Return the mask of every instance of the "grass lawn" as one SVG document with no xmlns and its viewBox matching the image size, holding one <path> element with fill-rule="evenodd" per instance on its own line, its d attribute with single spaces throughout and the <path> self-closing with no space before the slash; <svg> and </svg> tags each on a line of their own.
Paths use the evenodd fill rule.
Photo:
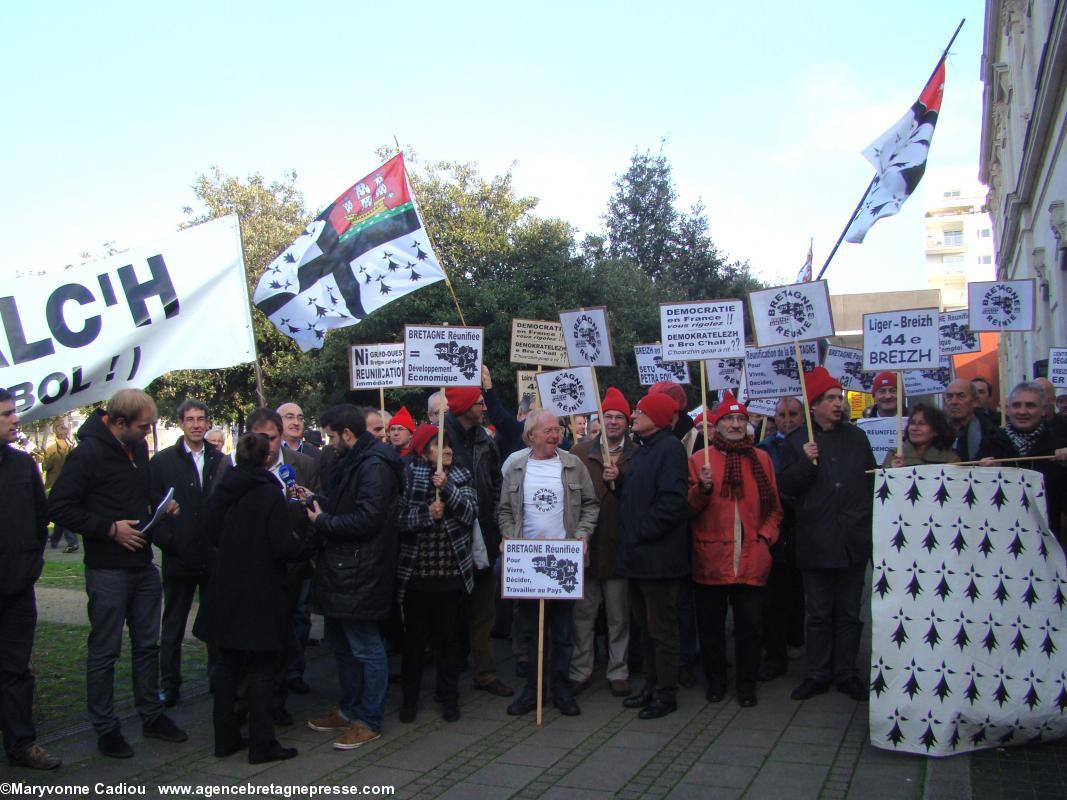
<svg viewBox="0 0 1067 800">
<path fill-rule="evenodd" d="M 50 560 L 46 558 L 41 576 L 37 583 L 38 586 L 54 587 L 81 591 L 85 590 L 84 577 L 84 563 L 79 554 L 79 558 L 64 561 Z"/>
<path fill-rule="evenodd" d="M 34 716 L 40 733 L 46 733 L 87 720 L 85 668 L 87 648 L 88 626 L 62 624 L 38 621 L 31 663 L 36 682 L 34 705 Z M 121 715 L 133 705 L 132 692 L 130 646 L 127 636 L 123 642 L 123 650 L 115 666 L 115 697 L 116 711 Z M 200 641 L 186 641 L 183 645 L 182 663 L 183 681 L 189 683 L 206 680 L 207 647 Z"/>
</svg>

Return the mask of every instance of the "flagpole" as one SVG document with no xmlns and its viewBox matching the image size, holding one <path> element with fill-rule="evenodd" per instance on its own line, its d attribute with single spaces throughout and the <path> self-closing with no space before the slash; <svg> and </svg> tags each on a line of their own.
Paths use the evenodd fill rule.
<svg viewBox="0 0 1067 800">
<path fill-rule="evenodd" d="M 253 352 L 253 363 L 257 397 L 260 407 L 265 407 L 266 403 L 262 370 L 259 360 L 252 312 L 253 306 L 251 297 L 248 291 L 247 279 L 245 283 L 246 293 L 246 300 L 248 304 L 249 314 L 248 320 L 251 328 L 251 340 Z M 244 265 L 244 258 L 243 235 L 240 216 L 238 216 L 238 236 L 242 258 L 242 262 Z"/>
<path fill-rule="evenodd" d="M 849 229 L 874 185 L 877 175 L 872 179 L 841 233 L 815 280 L 820 280 L 825 272 Z M 961 21 L 944 49 L 941 57 L 936 64 L 930 76 L 924 86 L 933 78 L 941 64 L 945 60 L 952 45 L 966 21 L 964 17 Z"/>
</svg>

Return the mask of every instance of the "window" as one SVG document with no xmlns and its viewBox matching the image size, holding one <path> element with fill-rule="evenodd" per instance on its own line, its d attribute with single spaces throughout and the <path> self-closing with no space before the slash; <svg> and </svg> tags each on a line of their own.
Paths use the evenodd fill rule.
<svg viewBox="0 0 1067 800">
<path fill-rule="evenodd" d="M 989 265 L 992 263 L 990 255 L 984 255 L 979 257 L 978 263 L 982 265 Z"/>
<path fill-rule="evenodd" d="M 989 238 L 991 234 L 991 230 L 987 228 L 985 229 L 979 229 L 978 234 L 979 238 Z"/>
<path fill-rule="evenodd" d="M 943 197 L 945 198 L 960 197 L 961 193 L 960 189 L 951 189 L 943 192 Z"/>
<path fill-rule="evenodd" d="M 959 246 L 963 246 L 963 233 L 962 229 L 946 229 L 943 233 L 943 238 L 944 246 L 948 247 Z"/>
<path fill-rule="evenodd" d="M 942 257 L 942 272 L 946 274 L 962 273 L 965 269 L 965 259 L 963 255 L 947 255 Z"/>
</svg>

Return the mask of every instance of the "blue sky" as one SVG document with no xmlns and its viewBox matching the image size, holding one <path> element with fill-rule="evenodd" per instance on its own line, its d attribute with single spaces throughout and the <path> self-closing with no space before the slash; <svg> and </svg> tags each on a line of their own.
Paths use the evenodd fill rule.
<svg viewBox="0 0 1067 800">
<path fill-rule="evenodd" d="M 813 236 L 817 270 L 873 174 L 859 152 L 901 116 L 918 95 L 960 18 L 968 19 L 950 55 L 943 106 L 929 166 L 977 166 L 981 111 L 980 61 L 984 6 L 976 0 L 723 3 L 682 0 L 655 8 L 647 2 L 433 3 L 415 0 L 400 4 L 189 3 L 154 7 L 143 3 L 6 3 L 0 18 L 6 41 L 0 56 L 7 123 L 0 132 L 6 179 L 0 209 L 8 243 L 7 270 L 56 269 L 109 240 L 127 248 L 170 233 L 181 223 L 195 177 L 216 165 L 226 174 L 275 176 L 294 168 L 309 207 L 321 207 L 377 164 L 372 151 L 396 137 L 426 160 L 475 160 L 487 175 L 513 167 L 518 191 L 540 197 L 539 213 L 566 219 L 583 232 L 597 231 L 616 177 L 637 149 L 665 147 L 683 202 L 704 201 L 716 245 L 731 257 L 748 260 L 764 280 L 791 282 Z M 923 287 L 921 197 L 916 196 L 897 217 L 878 222 L 862 246 L 844 245 L 827 274 L 834 293 Z"/>
</svg>

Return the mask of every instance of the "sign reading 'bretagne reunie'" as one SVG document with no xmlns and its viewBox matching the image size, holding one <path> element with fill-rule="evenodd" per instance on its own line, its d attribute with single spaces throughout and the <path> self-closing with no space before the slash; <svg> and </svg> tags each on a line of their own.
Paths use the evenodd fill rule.
<svg viewBox="0 0 1067 800">
<path fill-rule="evenodd" d="M 678 362 L 721 357 L 744 357 L 744 322 L 743 303 L 739 300 L 713 300 L 683 303 L 660 303 L 661 338 L 664 360 Z"/>
<path fill-rule="evenodd" d="M 817 339 L 835 335 L 826 281 L 813 281 L 751 292 L 749 297 L 754 329 L 758 345 L 762 347 Z"/>
<path fill-rule="evenodd" d="M 591 367 L 573 367 L 562 370 L 536 373 L 536 379 L 542 407 L 558 416 L 568 416 L 574 414 L 592 413 L 597 410 L 597 400 Z"/>
<path fill-rule="evenodd" d="M 590 308 L 560 312 L 560 318 L 570 366 L 615 366 L 607 318 L 607 310 L 603 307 Z"/>
<path fill-rule="evenodd" d="M 1034 302 L 1035 284 L 1034 279 L 995 282 L 981 282 L 967 283 L 969 317 L 971 331 L 1028 331 L 1034 329 Z"/>
<path fill-rule="evenodd" d="M 483 348 L 483 329 L 479 327 L 464 327 L 407 325 L 404 329 L 404 386 L 480 386 Z"/>
</svg>

